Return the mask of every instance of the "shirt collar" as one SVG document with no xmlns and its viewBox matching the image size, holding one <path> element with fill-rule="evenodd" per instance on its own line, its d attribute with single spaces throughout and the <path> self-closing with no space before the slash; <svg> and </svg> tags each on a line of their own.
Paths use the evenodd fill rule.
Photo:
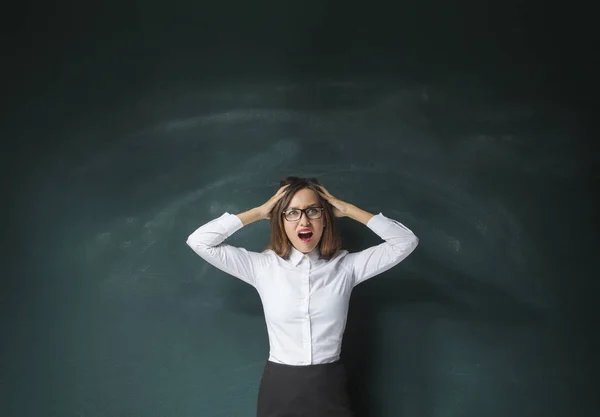
<svg viewBox="0 0 600 417">
<path fill-rule="evenodd" d="M 308 256 L 311 262 L 314 262 L 319 259 L 320 255 L 318 248 L 314 248 L 310 253 L 305 254 L 299 251 L 294 247 L 292 246 L 290 253 L 288 257 L 290 263 L 295 267 L 303 260 L 304 254 Z"/>
</svg>

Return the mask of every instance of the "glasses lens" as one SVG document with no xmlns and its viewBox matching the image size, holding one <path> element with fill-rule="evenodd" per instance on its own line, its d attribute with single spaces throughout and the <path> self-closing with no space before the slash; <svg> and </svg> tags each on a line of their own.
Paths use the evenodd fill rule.
<svg viewBox="0 0 600 417">
<path fill-rule="evenodd" d="M 288 221 L 296 221 L 300 219 L 301 215 L 302 212 L 298 210 L 290 210 L 292 211 L 285 212 L 285 216 Z"/>
<path fill-rule="evenodd" d="M 321 210 L 317 208 L 311 208 L 306 211 L 307 215 L 310 219 L 317 219 L 321 217 Z"/>
</svg>

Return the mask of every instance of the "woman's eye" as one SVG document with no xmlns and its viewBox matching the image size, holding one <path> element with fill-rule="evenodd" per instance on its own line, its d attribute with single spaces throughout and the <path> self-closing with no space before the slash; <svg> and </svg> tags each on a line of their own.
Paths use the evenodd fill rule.
<svg viewBox="0 0 600 417">
<path fill-rule="evenodd" d="M 317 210 L 313 208 L 314 209 L 309 209 L 307 212 L 308 215 L 312 215 L 316 214 Z"/>
<path fill-rule="evenodd" d="M 292 211 L 288 211 L 288 215 L 295 216 L 293 215 L 297 215 L 297 211 L 295 210 L 290 210 Z"/>
</svg>

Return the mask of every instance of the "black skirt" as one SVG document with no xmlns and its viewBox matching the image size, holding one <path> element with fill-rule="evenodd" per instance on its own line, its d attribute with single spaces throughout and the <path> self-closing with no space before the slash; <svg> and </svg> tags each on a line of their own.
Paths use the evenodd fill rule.
<svg viewBox="0 0 600 417">
<path fill-rule="evenodd" d="M 260 383 L 257 408 L 257 417 L 355 417 L 351 410 L 347 387 L 347 377 L 345 368 L 341 361 L 325 364 L 298 366 L 286 365 L 267 361 Z"/>
</svg>

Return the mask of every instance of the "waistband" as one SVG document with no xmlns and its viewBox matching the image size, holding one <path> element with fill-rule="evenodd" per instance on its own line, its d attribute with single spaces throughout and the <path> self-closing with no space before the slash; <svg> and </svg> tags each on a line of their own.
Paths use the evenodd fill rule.
<svg viewBox="0 0 600 417">
<path fill-rule="evenodd" d="M 266 365 L 273 368 L 288 369 L 299 369 L 322 368 L 333 367 L 343 365 L 343 361 L 340 359 L 331 362 L 316 364 L 301 365 L 287 364 L 280 363 L 269 360 L 266 361 Z"/>
</svg>

